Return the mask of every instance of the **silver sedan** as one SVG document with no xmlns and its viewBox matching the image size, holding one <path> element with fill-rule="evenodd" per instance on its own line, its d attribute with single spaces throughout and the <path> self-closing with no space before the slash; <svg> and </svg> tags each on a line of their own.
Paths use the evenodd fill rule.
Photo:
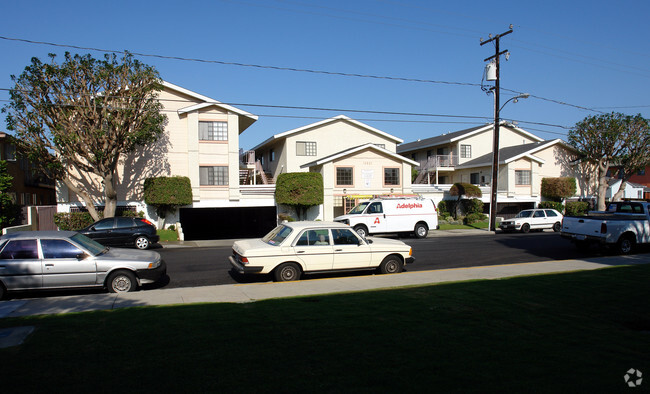
<svg viewBox="0 0 650 394">
<path fill-rule="evenodd" d="M 166 275 L 166 265 L 157 252 L 106 247 L 79 233 L 70 231 L 27 231 L 7 234 L 0 237 L 0 299 L 4 296 L 6 291 L 19 290 L 91 287 L 105 287 L 111 292 L 127 292 L 136 290 L 140 284 L 156 282 Z"/>
</svg>

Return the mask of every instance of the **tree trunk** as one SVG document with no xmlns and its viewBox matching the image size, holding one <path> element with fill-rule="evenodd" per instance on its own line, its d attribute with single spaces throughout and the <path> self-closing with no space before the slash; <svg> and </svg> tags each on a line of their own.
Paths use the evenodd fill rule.
<svg viewBox="0 0 650 394">
<path fill-rule="evenodd" d="M 78 195 L 85 203 L 87 209 L 94 221 L 100 220 L 99 214 L 95 207 L 94 202 L 88 194 L 77 187 L 76 188 L 75 184 L 67 177 L 62 180 L 67 187 L 74 193 Z"/>
<path fill-rule="evenodd" d="M 114 178 L 112 173 L 104 177 L 105 199 L 104 217 L 114 217 L 116 212 L 117 200 L 117 195 L 114 183 Z"/>
<path fill-rule="evenodd" d="M 618 190 L 614 196 L 613 195 L 612 201 L 620 201 L 624 195 L 625 189 L 627 185 L 627 180 L 622 180 Z"/>
<path fill-rule="evenodd" d="M 607 188 L 608 188 L 607 179 L 607 172 L 609 165 L 607 161 L 601 160 L 598 164 L 598 174 L 599 178 L 598 182 L 597 211 L 605 211 L 606 207 L 606 201 L 605 203 Z"/>
</svg>

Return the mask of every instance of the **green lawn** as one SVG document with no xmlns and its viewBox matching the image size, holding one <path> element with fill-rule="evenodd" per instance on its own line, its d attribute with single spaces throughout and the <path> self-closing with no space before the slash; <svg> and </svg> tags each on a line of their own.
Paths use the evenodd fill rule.
<svg viewBox="0 0 650 394">
<path fill-rule="evenodd" d="M 22 346 L 0 350 L 3 392 L 87 392 L 91 391 L 150 392 L 328 392 L 414 392 L 620 392 L 628 390 L 622 377 L 632 367 L 650 375 L 650 266 L 633 266 L 572 273 L 486 281 L 478 281 L 336 295 L 279 299 L 240 304 L 203 304 L 186 306 L 146 307 L 54 316 L 0 319 L 0 327 L 32 325 L 37 329 Z"/>
<path fill-rule="evenodd" d="M 157 233 L 160 237 L 160 242 L 171 241 L 177 241 L 178 239 L 178 235 L 176 231 L 159 229 L 158 231 L 157 229 Z"/>
<path fill-rule="evenodd" d="M 443 223 L 440 224 L 440 230 L 464 229 L 484 229 L 489 228 L 489 222 L 477 222 L 470 225 L 458 225 Z"/>
</svg>

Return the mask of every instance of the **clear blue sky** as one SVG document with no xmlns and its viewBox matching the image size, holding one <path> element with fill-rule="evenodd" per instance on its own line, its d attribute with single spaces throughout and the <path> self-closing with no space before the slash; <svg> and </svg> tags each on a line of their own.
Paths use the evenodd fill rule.
<svg viewBox="0 0 650 394">
<path fill-rule="evenodd" d="M 333 0 L 329 1 L 302 0 L 124 1 L 5 1 L 1 4 L 0 33 L 2 37 L 165 56 L 280 67 L 458 83 L 450 84 L 350 77 L 140 56 L 141 60 L 156 67 L 165 80 L 256 114 L 260 119 L 241 135 L 241 147 L 247 150 L 272 135 L 343 113 L 409 142 L 486 123 L 493 117 L 493 98 L 480 89 L 485 59 L 495 53 L 492 44 L 479 46 L 479 39 L 507 31 L 511 23 L 515 31 L 501 40 L 501 50 L 508 49 L 512 56 L 501 64 L 501 87 L 541 97 L 507 103 L 501 113 L 502 119 L 519 121 L 519 126 L 546 139 L 566 138 L 567 129 L 587 116 L 599 113 L 574 106 L 650 116 L 650 48 L 649 1 L 526 1 Z M 102 52 L 59 47 L 0 39 L 0 105 L 7 105 L 10 74 L 19 75 L 33 56 L 46 61 L 48 53 L 88 53 L 101 58 Z M 356 110 L 478 117 L 482 119 L 355 113 L 348 110 Z M 338 111 L 300 110 L 258 107 L 245 104 L 332 108 Z M 514 94 L 502 91 L 502 104 Z M 3 113 L 1 130 L 6 130 Z M 540 98 L 568 103 L 563 105 Z"/>
</svg>

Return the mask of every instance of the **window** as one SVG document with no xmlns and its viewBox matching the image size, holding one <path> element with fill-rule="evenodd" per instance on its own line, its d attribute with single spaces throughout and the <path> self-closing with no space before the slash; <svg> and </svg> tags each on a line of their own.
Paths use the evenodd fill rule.
<svg viewBox="0 0 650 394">
<path fill-rule="evenodd" d="M 228 126 L 227 122 L 219 122 L 213 121 L 209 122 L 205 122 L 199 121 L 199 140 L 216 141 L 228 141 Z"/>
<path fill-rule="evenodd" d="M 546 215 L 549 217 L 557 217 L 558 215 L 552 210 L 545 210 Z"/>
<path fill-rule="evenodd" d="M 348 244 L 359 245 L 359 240 L 354 234 L 352 230 L 348 229 L 332 229 L 332 234 L 335 245 L 343 245 Z"/>
<path fill-rule="evenodd" d="M 535 211 L 533 217 L 536 218 L 544 218 L 545 216 L 544 211 Z"/>
<path fill-rule="evenodd" d="M 336 186 L 353 186 L 353 167 L 336 167 Z"/>
<path fill-rule="evenodd" d="M 376 214 L 383 213 L 383 210 L 382 203 L 376 202 L 377 203 L 372 203 L 369 207 L 367 211 L 367 213 L 372 214 Z"/>
<path fill-rule="evenodd" d="M 296 142 L 296 155 L 299 156 L 316 156 L 317 152 L 317 149 L 316 142 Z"/>
<path fill-rule="evenodd" d="M 8 144 L 4 145 L 4 155 L 3 159 L 7 161 L 16 161 L 16 148 L 14 144 Z"/>
<path fill-rule="evenodd" d="M 387 185 L 400 185 L 400 173 L 399 168 L 385 168 L 384 171 L 384 184 Z"/>
<path fill-rule="evenodd" d="M 114 218 L 107 218 L 109 219 L 104 219 L 100 221 L 94 226 L 95 230 L 101 230 L 112 229 L 114 226 Z"/>
<path fill-rule="evenodd" d="M 41 246 L 43 251 L 43 255 L 45 259 L 51 259 L 66 258 L 68 259 L 77 258 L 78 255 L 83 254 L 83 251 L 74 245 L 69 242 L 65 240 L 55 239 L 50 239 L 48 240 L 41 240 Z"/>
<path fill-rule="evenodd" d="M 329 232 L 327 229 L 322 229 L 318 230 L 308 230 L 304 232 L 299 238 L 295 246 L 329 245 L 330 241 Z"/>
<path fill-rule="evenodd" d="M 515 170 L 515 185 L 520 185 L 518 186 L 527 185 L 531 185 L 531 171 L 529 170 Z"/>
<path fill-rule="evenodd" d="M 276 161 L 275 160 L 275 153 L 273 149 L 271 149 L 269 153 L 269 158 L 270 162 Z"/>
<path fill-rule="evenodd" d="M 200 186 L 228 186 L 228 166 L 203 166 L 199 168 L 200 182 Z"/>
<path fill-rule="evenodd" d="M 134 222 L 133 218 L 125 217 L 115 217 L 116 223 L 115 227 L 118 228 L 129 228 L 134 227 Z"/>
<path fill-rule="evenodd" d="M 461 158 L 471 158 L 471 145 L 461 145 L 460 148 L 461 153 L 460 154 Z"/>
<path fill-rule="evenodd" d="M 479 184 L 479 173 L 471 173 L 470 176 L 470 183 L 475 185 L 478 184 Z"/>
<path fill-rule="evenodd" d="M 645 175 L 645 169 L 642 169 L 638 171 L 637 174 L 637 175 L 641 176 Z"/>
<path fill-rule="evenodd" d="M 9 241 L 5 246 L 0 254 L 0 259 L 38 259 L 38 251 L 37 242 L 34 238 L 29 240 L 21 240 Z"/>
</svg>

